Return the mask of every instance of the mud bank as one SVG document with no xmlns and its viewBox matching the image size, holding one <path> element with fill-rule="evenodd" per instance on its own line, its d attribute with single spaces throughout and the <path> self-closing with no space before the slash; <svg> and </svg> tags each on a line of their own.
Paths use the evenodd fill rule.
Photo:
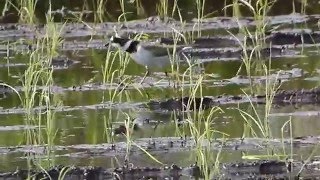
<svg viewBox="0 0 320 180">
<path fill-rule="evenodd" d="M 320 138 L 319 136 L 306 136 L 304 137 L 299 137 L 291 139 L 280 139 L 248 138 L 234 138 L 226 139 L 218 138 L 210 140 L 206 139 L 196 142 L 194 138 L 190 137 L 165 137 L 145 138 L 141 138 L 133 140 L 133 145 L 131 146 L 129 154 L 132 156 L 140 156 L 146 153 L 141 149 L 144 149 L 153 155 L 166 153 L 183 152 L 189 152 L 195 149 L 200 143 L 202 148 L 212 151 L 217 151 L 221 150 L 224 152 L 240 152 L 244 151 L 249 152 L 263 152 L 267 149 L 274 150 L 286 148 L 286 149 L 290 149 L 292 144 L 294 151 L 299 151 L 310 150 L 311 148 L 315 148 Z M 92 144 L 81 144 L 65 146 L 61 146 L 57 145 L 53 147 L 56 157 L 70 157 L 79 158 L 102 157 L 108 157 L 123 156 L 127 154 L 127 150 L 128 144 L 125 142 L 114 142 L 116 143 Z M 10 146 L 8 147 L 0 147 L 1 154 L 11 155 L 27 154 L 46 155 L 46 146 Z M 292 156 L 298 158 L 296 154 Z"/>
<path fill-rule="evenodd" d="M 44 172 L 33 170 L 30 171 L 26 170 L 19 170 L 12 172 L 0 173 L 0 178 L 11 179 L 13 178 L 18 179 L 26 179 L 30 175 L 36 179 L 46 179 L 50 177 L 52 179 L 58 179 L 60 173 L 66 173 L 65 178 L 70 180 L 77 179 L 151 179 L 149 178 L 157 179 L 161 178 L 162 179 L 172 178 L 176 179 L 183 178 L 202 178 L 203 176 L 199 166 L 195 164 L 191 165 L 188 167 L 180 167 L 174 164 L 170 166 L 156 167 L 135 167 L 134 164 L 131 164 L 120 167 L 107 169 L 100 167 L 80 167 L 56 166 L 49 169 Z M 269 160 L 263 160 L 259 161 L 234 163 L 229 163 L 221 164 L 217 167 L 209 166 L 209 172 L 213 172 L 216 167 L 217 173 L 210 178 L 217 179 L 287 179 L 315 178 L 320 175 L 319 166 L 319 160 L 311 160 L 307 162 L 292 161 L 292 162 Z"/>
<path fill-rule="evenodd" d="M 215 106 L 231 104 L 237 104 L 253 102 L 253 103 L 264 104 L 266 103 L 266 95 L 253 95 L 249 96 L 243 95 L 219 95 L 221 96 L 209 97 L 210 96 L 199 98 L 201 97 L 192 98 L 188 97 L 178 98 L 173 98 L 165 100 L 152 100 L 146 103 L 142 102 L 138 103 L 126 103 L 106 102 L 98 104 L 79 106 L 61 106 L 51 108 L 56 112 L 65 112 L 81 110 L 86 110 L 93 109 L 97 110 L 102 109 L 121 109 L 136 108 L 149 109 L 153 111 L 161 111 L 165 110 L 168 111 L 179 110 L 185 111 L 203 109 L 203 110 L 208 109 Z M 274 95 L 272 103 L 275 105 L 281 105 L 304 104 L 320 104 L 320 88 L 315 88 L 308 90 L 303 89 L 301 90 L 280 90 Z M 0 114 L 20 114 L 25 113 L 25 109 L 17 107 L 13 108 L 7 109 L 0 109 Z M 51 87 L 55 93 L 61 93 L 65 91 L 73 91 L 73 88 Z M 1 90 L 4 96 L 8 93 L 13 93 L 12 90 L 4 86 Z M 35 112 L 44 111 L 47 109 L 44 107 L 35 107 L 34 110 Z M 22 88 L 15 88 L 19 91 Z M 91 90 L 96 90 L 94 89 L 88 89 Z M 114 88 L 116 89 L 116 85 Z"/>
<path fill-rule="evenodd" d="M 266 95 L 254 95 L 250 96 L 238 95 L 231 96 L 221 95 L 222 96 L 214 97 L 192 98 L 187 97 L 170 99 L 163 101 L 151 101 L 147 104 L 150 109 L 155 110 L 163 109 L 172 111 L 173 110 L 186 110 L 203 109 L 207 109 L 211 107 L 226 104 L 235 104 L 248 102 L 250 101 L 254 103 L 259 103 L 263 104 L 266 103 Z M 272 103 L 280 105 L 289 104 L 316 104 L 320 103 L 320 88 L 315 88 L 308 90 L 280 90 L 274 95 Z"/>
</svg>

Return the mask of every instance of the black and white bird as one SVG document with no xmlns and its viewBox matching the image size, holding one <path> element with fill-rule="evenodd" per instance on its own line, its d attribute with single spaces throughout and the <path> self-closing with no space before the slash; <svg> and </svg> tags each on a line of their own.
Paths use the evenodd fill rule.
<svg viewBox="0 0 320 180">
<path fill-rule="evenodd" d="M 177 55 L 172 55 L 172 48 L 170 48 L 159 46 L 155 46 L 143 44 L 143 42 L 126 38 L 116 37 L 117 36 L 113 36 L 110 38 L 110 42 L 106 44 L 106 46 L 110 44 L 109 43 L 113 46 L 118 48 L 130 54 L 131 58 L 138 64 L 142 65 L 146 68 L 146 72 L 141 82 L 141 84 L 149 73 L 149 69 L 161 69 L 163 70 L 169 67 L 173 62 L 173 61 L 177 62 L 177 56 L 179 53 L 180 55 L 180 50 L 176 49 Z M 165 72 L 167 76 L 167 72 L 165 71 Z"/>
</svg>

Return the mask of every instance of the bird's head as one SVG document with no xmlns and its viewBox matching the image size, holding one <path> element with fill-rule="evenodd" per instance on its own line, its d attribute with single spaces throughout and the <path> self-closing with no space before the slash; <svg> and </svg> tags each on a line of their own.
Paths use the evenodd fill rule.
<svg viewBox="0 0 320 180">
<path fill-rule="evenodd" d="M 106 44 L 106 46 L 112 45 L 111 46 L 119 48 L 130 53 L 136 51 L 136 47 L 139 43 L 139 41 L 132 40 L 128 38 L 124 38 L 116 36 L 112 36 L 110 39 L 109 43 Z"/>
</svg>

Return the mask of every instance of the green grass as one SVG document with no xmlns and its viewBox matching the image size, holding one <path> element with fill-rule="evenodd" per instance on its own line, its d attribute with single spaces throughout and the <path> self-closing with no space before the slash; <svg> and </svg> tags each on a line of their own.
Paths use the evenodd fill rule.
<svg viewBox="0 0 320 180">
<path fill-rule="evenodd" d="M 105 8 L 107 1 L 108 0 L 97 0 L 97 5 L 94 17 L 95 17 L 95 21 L 93 22 L 99 22 L 101 23 L 105 21 L 106 13 Z"/>
<path fill-rule="evenodd" d="M 157 8 L 157 12 L 159 16 L 163 19 L 167 18 L 168 16 L 168 10 L 169 12 L 168 7 L 168 0 L 160 0 L 158 4 L 156 10 Z"/>
<path fill-rule="evenodd" d="M 119 0 L 120 5 L 122 13 L 122 14 L 123 15 L 119 16 L 118 20 L 122 21 L 126 22 L 127 20 L 126 16 L 127 12 L 125 8 L 125 0 Z M 123 20 L 120 19 L 121 16 L 123 18 Z"/>
<path fill-rule="evenodd" d="M 12 6 L 19 12 L 20 22 L 29 24 L 33 24 L 37 22 L 36 13 L 36 5 L 38 1 L 39 0 L 20 0 L 16 2 L 17 1 L 10 0 L 6 0 L 6 2 Z"/>
<path fill-rule="evenodd" d="M 53 77 L 52 75 L 53 71 L 51 64 L 52 59 L 58 55 L 57 50 L 62 41 L 60 38 L 61 28 L 59 30 L 48 12 L 47 21 L 44 30 L 45 34 L 36 34 L 34 42 L 34 50 L 30 53 L 28 66 L 21 78 L 23 89 L 21 95 L 22 105 L 25 110 L 25 117 L 24 119 L 25 125 L 29 127 L 36 126 L 36 129 L 29 129 L 25 130 L 26 145 L 45 145 L 47 155 L 44 159 L 41 154 L 41 156 L 36 155 L 32 156 L 28 156 L 28 163 L 30 168 L 33 168 L 32 164 L 41 169 L 51 167 L 54 163 L 54 159 L 52 155 L 54 154 L 54 142 L 57 131 L 55 123 L 55 113 L 52 109 L 60 104 L 60 100 L 56 95 L 52 95 L 51 88 L 53 84 Z M 29 9 L 25 9 L 24 19 L 25 17 L 29 23 L 34 23 L 34 15 L 29 14 L 31 10 Z M 34 107 L 43 107 L 41 110 L 35 111 Z M 34 7 L 34 4 L 24 4 L 28 7 Z M 28 2 L 29 3 L 36 3 L 36 1 Z M 40 85 L 45 88 L 39 89 Z"/>
<path fill-rule="evenodd" d="M 207 0 L 196 0 L 195 3 L 196 1 L 197 17 L 197 24 L 196 22 L 197 26 L 197 37 L 200 37 L 201 35 L 201 24 L 203 20 L 204 16 L 205 2 Z"/>
<path fill-rule="evenodd" d="M 242 16 L 240 11 L 240 7 L 244 7 L 250 11 L 255 21 L 255 29 L 251 30 L 240 23 L 238 19 L 238 24 L 240 32 L 244 37 L 243 39 L 239 39 L 230 32 L 229 32 L 238 42 L 242 50 L 242 64 L 240 67 L 238 73 L 244 66 L 247 76 L 250 80 L 249 93 L 243 90 L 243 94 L 249 99 L 250 99 L 256 94 L 260 95 L 264 94 L 265 96 L 264 113 L 258 112 L 256 104 L 249 100 L 249 105 L 248 109 L 237 108 L 237 110 L 244 121 L 244 131 L 243 138 L 253 137 L 263 138 L 267 140 L 273 138 L 270 127 L 270 115 L 273 104 L 273 100 L 277 91 L 282 86 L 278 82 L 278 76 L 275 79 L 271 78 L 271 57 L 263 57 L 260 51 L 264 48 L 271 48 L 271 43 L 270 45 L 265 42 L 266 36 L 266 30 L 268 26 L 268 22 L 266 21 L 266 17 L 269 11 L 272 7 L 275 1 L 270 1 L 259 0 L 254 3 L 252 1 L 234 0 L 232 4 L 225 7 L 226 8 L 232 7 L 234 18 L 238 18 Z M 256 155 L 244 154 L 242 159 L 271 159 L 275 158 L 280 159 L 284 159 L 288 155 L 284 152 L 277 153 L 271 148 L 267 147 L 265 155 Z M 265 77 L 265 81 L 264 84 L 253 84 L 252 77 L 254 75 L 261 75 Z"/>
</svg>

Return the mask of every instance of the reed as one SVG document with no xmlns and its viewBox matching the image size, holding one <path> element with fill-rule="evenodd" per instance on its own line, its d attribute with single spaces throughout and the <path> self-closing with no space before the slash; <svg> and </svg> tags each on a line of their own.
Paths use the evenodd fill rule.
<svg viewBox="0 0 320 180">
<path fill-rule="evenodd" d="M 38 2 L 38 0 L 20 0 L 18 3 L 20 8 L 19 11 L 20 20 L 24 23 L 32 24 L 37 22 L 36 13 L 36 6 Z M 51 2 L 50 3 L 51 5 Z"/>
<path fill-rule="evenodd" d="M 97 7 L 95 13 L 95 22 L 99 22 L 101 23 L 105 21 L 105 15 L 106 17 L 105 11 L 106 13 L 105 9 L 107 1 L 108 0 L 97 0 L 96 5 L 97 3 Z"/>
<path fill-rule="evenodd" d="M 127 20 L 126 15 L 127 13 L 125 7 L 125 0 L 119 0 L 120 5 L 122 13 L 122 14 L 118 19 L 118 21 L 122 21 L 121 18 L 123 18 L 123 21 L 126 22 Z"/>
<path fill-rule="evenodd" d="M 158 15 L 163 19 L 167 18 L 168 16 L 168 0 L 160 0 L 156 7 Z"/>
<path fill-rule="evenodd" d="M 23 88 L 21 96 L 23 106 L 25 110 L 24 121 L 26 126 L 29 127 L 36 126 L 36 129 L 26 129 L 25 131 L 26 145 L 42 145 L 46 147 L 45 153 L 47 153 L 45 158 L 40 155 L 34 155 L 28 156 L 28 165 L 31 169 L 33 163 L 40 169 L 45 169 L 54 165 L 54 141 L 56 136 L 57 130 L 55 123 L 55 113 L 53 108 L 62 105 L 57 95 L 52 95 L 51 88 L 53 84 L 53 69 L 51 66 L 52 59 L 58 55 L 57 50 L 63 41 L 60 38 L 61 31 L 63 27 L 58 27 L 54 22 L 49 12 L 47 15 L 47 23 L 44 28 L 45 34 L 37 34 L 36 38 L 34 41 L 33 50 L 30 55 L 29 60 L 28 67 L 25 71 L 21 80 Z M 42 108 L 37 110 L 33 109 L 37 106 Z M 49 10 L 51 12 L 51 6 Z"/>
</svg>

